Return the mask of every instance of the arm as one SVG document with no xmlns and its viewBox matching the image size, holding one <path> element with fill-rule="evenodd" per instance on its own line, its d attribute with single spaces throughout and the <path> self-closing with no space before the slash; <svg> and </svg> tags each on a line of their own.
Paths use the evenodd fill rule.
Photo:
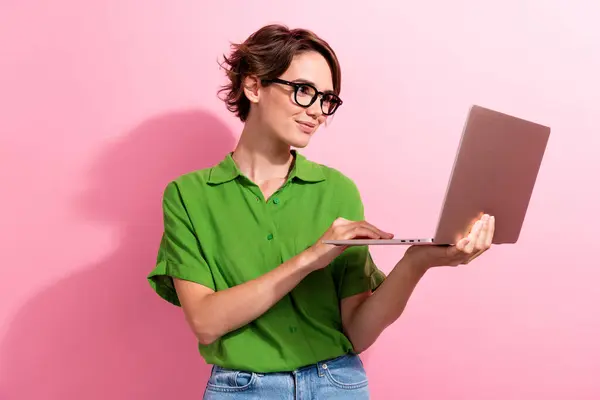
<svg viewBox="0 0 600 400">
<path fill-rule="evenodd" d="M 255 279 L 225 290 L 215 292 L 210 288 L 197 283 L 179 279 L 173 279 L 176 292 L 184 312 L 187 321 L 200 343 L 207 345 L 213 342 L 222 336 L 249 323 L 263 314 L 296 286 L 312 271 L 327 267 L 343 250 L 335 246 L 327 246 L 326 251 L 319 251 L 320 246 L 313 246 L 285 262 L 273 270 Z M 384 234 L 362 223 L 351 223 L 342 219 L 337 219 L 325 234 L 324 238 L 343 239 L 352 239 L 356 237 L 379 238 Z"/>
<path fill-rule="evenodd" d="M 361 353 L 373 344 L 382 331 L 399 318 L 416 286 L 429 268 L 441 266 L 455 266 L 468 263 L 490 248 L 495 228 L 494 218 L 484 215 L 480 220 L 476 222 L 468 235 L 457 242 L 456 246 L 414 246 L 409 248 L 402 259 L 398 262 L 388 277 L 373 294 L 366 292 L 342 300 L 341 308 L 343 326 L 356 351 Z"/>
<path fill-rule="evenodd" d="M 182 193 L 179 182 L 171 182 L 165 189 L 163 201 L 164 232 L 159 249 L 156 266 L 148 278 L 151 285 L 160 296 L 171 303 L 182 307 L 186 320 L 201 344 L 208 345 L 227 333 L 247 324 L 264 313 L 297 285 L 304 277 L 317 268 L 315 260 L 307 251 L 290 259 L 266 274 L 248 282 L 221 291 L 216 289 L 210 266 L 206 262 Z"/>
<path fill-rule="evenodd" d="M 209 288 L 194 282 L 174 278 L 174 283 L 186 320 L 201 344 L 206 345 L 210 344 L 222 336 L 249 323 L 263 314 L 295 287 L 303 278 L 317 268 L 314 259 L 309 257 L 307 253 L 301 253 L 273 270 L 255 279 L 225 290 L 216 292 Z"/>
<path fill-rule="evenodd" d="M 389 275 L 374 293 L 366 292 L 343 299 L 341 303 L 342 320 L 345 332 L 353 344 L 355 350 L 358 354 L 370 347 L 384 330 L 398 318 L 404 310 L 410 297 L 419 281 L 425 273 L 427 269 L 414 267 L 407 258 L 403 258 L 395 267 Z"/>
</svg>

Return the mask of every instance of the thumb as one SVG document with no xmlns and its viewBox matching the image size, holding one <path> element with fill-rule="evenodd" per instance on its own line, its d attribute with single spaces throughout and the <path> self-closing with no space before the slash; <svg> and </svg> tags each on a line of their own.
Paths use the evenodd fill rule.
<svg viewBox="0 0 600 400">
<path fill-rule="evenodd" d="M 339 218 L 336 218 L 333 224 L 336 225 L 345 225 L 351 221 L 348 220 L 342 217 L 337 217 Z"/>
<path fill-rule="evenodd" d="M 455 246 L 451 246 L 452 250 L 453 250 L 453 254 L 455 254 L 459 252 L 463 252 L 468 244 L 470 243 L 470 241 L 469 237 L 465 237 L 463 238 L 457 242 Z"/>
</svg>

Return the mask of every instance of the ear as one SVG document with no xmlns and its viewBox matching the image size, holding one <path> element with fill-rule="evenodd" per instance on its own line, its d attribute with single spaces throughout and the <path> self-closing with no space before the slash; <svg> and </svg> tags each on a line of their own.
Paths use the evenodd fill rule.
<svg viewBox="0 0 600 400">
<path fill-rule="evenodd" d="M 243 85 L 244 93 L 251 103 L 257 103 L 259 99 L 259 94 L 260 84 L 259 79 L 255 76 L 248 76 L 244 78 Z"/>
</svg>

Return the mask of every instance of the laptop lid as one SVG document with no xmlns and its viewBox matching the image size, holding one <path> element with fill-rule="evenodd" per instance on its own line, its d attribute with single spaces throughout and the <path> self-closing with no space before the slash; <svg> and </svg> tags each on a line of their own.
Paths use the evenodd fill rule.
<svg viewBox="0 0 600 400">
<path fill-rule="evenodd" d="M 433 243 L 446 244 L 454 244 L 469 232 L 473 222 L 485 213 L 495 216 L 494 244 L 514 243 L 518 240 L 550 133 L 550 128 L 546 126 L 479 106 L 475 104 L 471 109 L 465 124 L 444 199 Z"/>
</svg>

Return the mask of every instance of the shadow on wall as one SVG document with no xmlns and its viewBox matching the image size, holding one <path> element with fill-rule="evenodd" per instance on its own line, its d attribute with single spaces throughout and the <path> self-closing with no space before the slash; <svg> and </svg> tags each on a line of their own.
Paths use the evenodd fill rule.
<svg viewBox="0 0 600 400">
<path fill-rule="evenodd" d="M 89 188 L 84 188 L 76 203 L 85 220 L 101 221 L 119 229 L 116 250 L 105 258 L 72 270 L 77 272 L 41 292 L 26 304 L 11 323 L 6 339 L 0 346 L 0 359 L 8 371 L 9 382 L 3 382 L 0 396 L 13 400 L 45 399 L 50 400 L 66 400 L 197 399 L 201 398 L 210 370 L 198 353 L 195 339 L 185 322 L 181 309 L 163 301 L 151 289 L 145 278 L 154 265 L 162 228 L 161 202 L 163 190 L 168 182 L 183 173 L 213 165 L 220 161 L 235 145 L 234 137 L 224 124 L 210 114 L 202 111 L 190 111 L 161 116 L 145 122 L 106 150 L 93 166 Z M 69 243 L 65 243 L 63 251 L 69 251 Z"/>
</svg>

